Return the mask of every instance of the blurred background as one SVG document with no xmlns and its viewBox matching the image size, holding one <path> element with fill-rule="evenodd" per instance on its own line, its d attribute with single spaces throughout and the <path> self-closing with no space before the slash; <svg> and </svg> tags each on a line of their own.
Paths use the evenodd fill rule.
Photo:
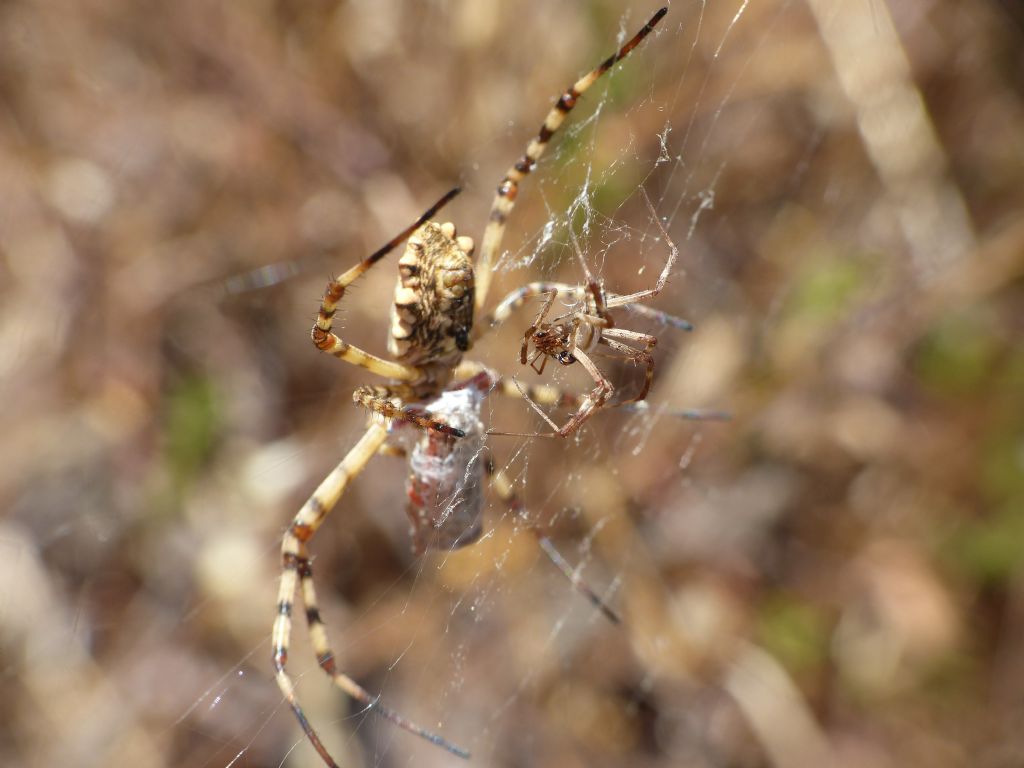
<svg viewBox="0 0 1024 768">
<path fill-rule="evenodd" d="M 452 556 L 410 554 L 401 460 L 378 457 L 354 483 L 312 545 L 322 605 L 341 667 L 406 715 L 473 750 L 475 766 L 1016 766 L 1024 757 L 1024 214 L 1024 10 L 1012 0 L 696 0 L 673 3 L 658 32 L 589 93 L 519 196 L 491 299 L 535 278 L 580 281 L 565 227 L 576 226 L 591 269 L 616 293 L 649 288 L 668 254 L 639 191 L 646 190 L 681 253 L 667 289 L 650 304 L 694 322 L 692 333 L 623 313 L 619 325 L 659 336 L 649 413 L 602 412 L 570 440 L 494 436 L 487 441 L 536 523 L 548 527 L 563 553 L 626 620 L 614 628 L 573 591 L 499 502 L 489 502 L 484 541 Z M 495 187 L 560 91 L 656 11 L 654 4 L 573 0 L 133 2 L 118 0 L 0 3 L 0 669 L 0 764 L 11 766 L 320 766 L 273 681 L 269 651 L 282 532 L 299 505 L 360 435 L 366 421 L 350 391 L 376 378 L 318 353 L 307 337 L 325 281 L 386 241 L 455 183 L 465 190 L 442 214 L 479 241 Z M 459 760 L 380 721 L 330 687 L 297 621 L 290 656 L 301 702 L 341 766 L 457 765 Z M 350 341 L 383 354 L 396 255 L 348 294 L 340 323 Z M 550 365 L 540 379 L 518 364 L 519 340 L 538 306 L 532 304 L 472 355 L 524 381 L 587 390 L 586 374 Z M 547 429 L 525 403 L 490 398 L 484 414 L 492 429 L 528 433 Z M 731 411 L 729 423 L 685 421 L 677 411 L 700 406 Z M 613 359 L 599 364 L 628 393 L 642 373 Z"/>
</svg>

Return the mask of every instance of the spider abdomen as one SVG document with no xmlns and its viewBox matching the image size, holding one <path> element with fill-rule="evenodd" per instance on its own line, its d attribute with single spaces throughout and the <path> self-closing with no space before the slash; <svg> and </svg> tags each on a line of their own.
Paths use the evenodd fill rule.
<svg viewBox="0 0 1024 768">
<path fill-rule="evenodd" d="M 418 229 L 409 237 L 405 250 L 399 261 L 399 277 L 395 289 L 388 346 L 390 353 L 403 363 L 454 366 L 468 348 L 472 326 L 474 297 L 473 242 L 470 238 L 456 236 L 454 224 L 429 222 Z"/>
<path fill-rule="evenodd" d="M 445 392 L 433 402 L 426 405 L 425 409 L 449 425 L 465 432 L 465 437 L 456 439 L 431 431 L 421 433 L 409 455 L 409 476 L 407 484 L 407 512 L 410 520 L 414 551 L 419 555 L 428 549 L 458 549 L 479 540 L 482 530 L 484 467 L 481 454 L 483 448 L 484 428 L 479 416 L 483 393 L 472 387 Z"/>
</svg>

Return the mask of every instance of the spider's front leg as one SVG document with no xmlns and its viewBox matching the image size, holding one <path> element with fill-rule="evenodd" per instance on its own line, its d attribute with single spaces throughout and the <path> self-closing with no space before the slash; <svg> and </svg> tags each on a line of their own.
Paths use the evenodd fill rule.
<svg viewBox="0 0 1024 768">
<path fill-rule="evenodd" d="M 342 360 L 388 378 L 404 382 L 416 381 L 422 378 L 424 372 L 418 367 L 386 360 L 347 343 L 332 331 L 333 318 L 348 286 L 378 262 L 417 229 L 432 218 L 446 204 L 461 191 L 457 188 L 447 193 L 429 208 L 412 224 L 367 258 L 329 282 L 324 293 L 317 319 L 311 331 L 312 340 L 317 348 Z"/>
<path fill-rule="evenodd" d="M 543 333 L 546 325 L 545 320 L 557 295 L 557 291 L 552 291 L 536 316 L 532 324 L 524 334 L 520 354 L 520 361 L 524 366 L 528 363 L 530 342 L 534 342 L 538 348 L 533 358 L 529 360 L 531 367 L 539 374 L 543 372 L 547 357 L 537 343 L 537 333 Z M 538 358 L 542 359 L 539 367 L 535 366 Z"/>
<path fill-rule="evenodd" d="M 410 722 L 383 706 L 352 679 L 338 670 L 318 608 L 313 582 L 313 572 L 307 546 L 331 510 L 335 507 L 351 479 L 359 474 L 385 442 L 388 430 L 374 423 L 336 467 L 321 483 L 295 516 L 282 539 L 282 571 L 278 597 L 277 612 L 272 631 L 273 660 L 277 684 L 311 743 L 327 766 L 338 768 L 336 763 L 303 712 L 296 695 L 293 681 L 286 669 L 292 625 L 292 616 L 296 589 L 301 582 L 306 610 L 306 617 L 318 664 L 340 689 L 397 725 L 436 744 L 461 757 L 468 757 L 468 752 L 437 735 Z"/>
<path fill-rule="evenodd" d="M 476 307 L 478 311 L 485 305 L 490 283 L 493 264 L 498 257 L 508 218 L 514 207 L 520 184 L 532 171 L 544 153 L 549 143 L 583 95 L 595 82 L 618 62 L 624 58 L 648 36 L 668 11 L 667 7 L 657 11 L 643 27 L 616 52 L 600 63 L 597 67 L 580 78 L 564 92 L 546 116 L 536 137 L 530 142 L 522 156 L 508 170 L 498 186 L 484 233 L 476 269 Z"/>
</svg>

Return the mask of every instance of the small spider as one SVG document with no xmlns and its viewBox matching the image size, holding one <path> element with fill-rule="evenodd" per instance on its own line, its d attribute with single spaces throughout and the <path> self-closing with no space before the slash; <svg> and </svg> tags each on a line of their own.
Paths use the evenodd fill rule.
<svg viewBox="0 0 1024 768">
<path fill-rule="evenodd" d="M 475 340 L 472 323 L 486 301 L 492 270 L 521 181 L 531 172 L 580 96 L 647 37 L 668 10 L 663 7 L 622 47 L 566 90 L 548 113 L 536 137 L 498 185 L 475 266 L 473 240 L 457 235 L 454 224 L 432 222 L 433 216 L 459 192 L 453 189 L 383 247 L 328 283 L 311 336 L 317 349 L 390 380 L 385 386 L 361 386 L 352 394 L 355 402 L 371 411 L 369 427 L 357 443 L 324 479 L 294 517 L 282 540 L 282 572 L 272 636 L 272 650 L 276 681 L 306 735 L 326 765 L 337 766 L 301 708 L 287 667 L 295 593 L 300 588 L 310 637 L 320 667 L 341 690 L 394 723 L 464 758 L 469 753 L 389 710 L 338 668 L 317 604 L 309 544 L 348 486 L 376 453 L 410 456 L 409 511 L 416 549 L 465 547 L 480 537 L 481 473 L 492 474 L 492 486 L 514 511 L 520 511 L 510 485 L 488 460 L 479 461 L 484 434 L 479 418 L 481 400 L 491 389 L 550 405 L 574 406 L 579 400 L 548 387 L 522 389 L 481 366 L 461 359 Z M 407 238 L 392 307 L 388 349 L 395 360 L 381 358 L 349 344 L 332 330 L 333 318 L 348 286 Z M 611 618 L 616 618 L 584 584 L 543 535 L 538 533 L 543 550 L 583 593 Z M 412 429 L 422 430 L 411 451 L 388 440 Z"/>
<path fill-rule="evenodd" d="M 520 364 L 528 365 L 538 374 L 542 374 L 548 360 L 553 359 L 565 367 L 580 362 L 595 382 L 595 388 L 582 398 L 578 410 L 559 428 L 524 390 L 521 394 L 559 436 L 567 436 L 573 433 L 598 410 L 606 405 L 614 392 L 614 387 L 588 354 L 603 345 L 636 364 L 645 364 L 645 378 L 640 392 L 633 397 L 618 401 L 615 407 L 645 401 L 653 378 L 654 362 L 651 352 L 658 340 L 654 335 L 617 328 L 609 310 L 621 307 L 652 316 L 690 331 L 693 327 L 687 322 L 638 303 L 657 296 L 665 286 L 677 258 L 678 252 L 644 191 L 644 199 L 669 249 L 668 257 L 654 288 L 625 295 L 610 294 L 591 273 L 573 230 L 569 228 L 570 238 L 586 280 L 586 285 L 545 282 L 530 283 L 511 293 L 497 306 L 489 320 L 492 327 L 503 322 L 531 296 L 548 296 L 524 336 L 520 354 Z M 570 311 L 548 320 L 553 303 L 560 294 L 571 298 Z M 642 345 L 642 349 L 631 347 L 626 342 Z"/>
</svg>

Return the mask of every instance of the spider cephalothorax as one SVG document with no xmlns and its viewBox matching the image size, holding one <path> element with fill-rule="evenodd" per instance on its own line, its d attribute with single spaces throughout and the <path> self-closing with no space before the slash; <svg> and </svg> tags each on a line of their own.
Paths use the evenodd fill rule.
<svg viewBox="0 0 1024 768">
<path fill-rule="evenodd" d="M 557 294 L 552 292 L 535 321 L 525 332 L 520 355 L 521 364 L 528 364 L 538 373 L 542 373 L 548 359 L 553 359 L 566 367 L 577 362 L 576 349 L 589 350 L 599 340 L 602 328 L 612 328 L 614 324 L 610 316 L 603 316 L 594 296 L 588 293 L 583 296 L 584 305 L 551 322 L 544 321 Z M 529 354 L 531 343 L 533 347 L 533 355 Z M 604 325 L 597 323 L 598 318 L 603 321 Z"/>
</svg>

